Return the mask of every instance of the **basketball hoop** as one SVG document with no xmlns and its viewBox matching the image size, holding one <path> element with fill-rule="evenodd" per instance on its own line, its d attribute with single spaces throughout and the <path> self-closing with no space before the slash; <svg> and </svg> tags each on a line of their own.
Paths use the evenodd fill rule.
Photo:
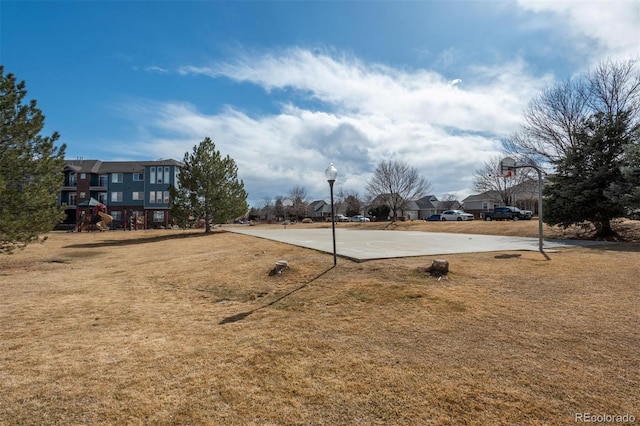
<svg viewBox="0 0 640 426">
<path fill-rule="evenodd" d="M 507 178 L 515 177 L 516 171 L 516 162 L 513 158 L 507 157 L 500 161 L 500 173 L 496 176 Z"/>
</svg>

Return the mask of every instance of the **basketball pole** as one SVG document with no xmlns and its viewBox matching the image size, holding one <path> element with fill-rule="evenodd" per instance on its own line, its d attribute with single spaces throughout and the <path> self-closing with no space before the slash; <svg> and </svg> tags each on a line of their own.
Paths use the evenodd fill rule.
<svg viewBox="0 0 640 426">
<path fill-rule="evenodd" d="M 544 252 L 543 245 L 543 223 L 542 188 L 543 184 L 542 175 L 542 170 L 536 165 L 531 163 L 529 164 L 518 165 L 514 159 L 509 157 L 506 157 L 500 161 L 500 171 L 502 176 L 506 177 L 510 177 L 514 174 L 516 169 L 529 167 L 535 169 L 538 175 L 538 223 L 539 245 L 539 251 L 548 258 Z"/>
<path fill-rule="evenodd" d="M 539 245 L 539 251 L 544 254 L 543 243 L 543 226 L 542 193 L 542 187 L 543 183 L 542 176 L 542 170 L 537 166 L 532 164 L 518 165 L 511 166 L 515 169 L 528 167 L 535 169 L 538 175 L 538 223 Z"/>
</svg>

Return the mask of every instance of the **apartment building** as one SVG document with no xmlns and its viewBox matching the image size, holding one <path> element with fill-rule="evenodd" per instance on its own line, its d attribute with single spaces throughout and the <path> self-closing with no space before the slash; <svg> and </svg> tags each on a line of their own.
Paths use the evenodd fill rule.
<svg viewBox="0 0 640 426">
<path fill-rule="evenodd" d="M 107 161 L 78 159 L 67 161 L 64 170 L 64 183 L 59 198 L 60 205 L 66 205 L 67 217 L 64 224 L 74 224 L 78 222 L 83 211 L 87 212 L 88 208 L 82 206 L 93 198 L 107 207 L 107 213 L 114 218 L 113 226 L 117 228 L 129 223 L 133 216 L 136 220 L 137 227 L 145 229 L 163 227 L 168 227 L 171 222 L 169 207 L 169 189 L 171 185 L 177 186 L 177 175 L 182 163 L 172 159 L 153 161 Z"/>
</svg>

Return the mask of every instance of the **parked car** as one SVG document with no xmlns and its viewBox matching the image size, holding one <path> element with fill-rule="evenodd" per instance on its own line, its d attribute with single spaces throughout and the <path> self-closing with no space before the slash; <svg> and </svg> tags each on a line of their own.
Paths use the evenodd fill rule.
<svg viewBox="0 0 640 426">
<path fill-rule="evenodd" d="M 498 220 L 512 220 L 516 221 L 522 219 L 531 219 L 531 216 L 527 216 L 523 211 L 516 207 L 512 206 L 505 206 L 501 207 L 495 207 L 492 212 L 487 212 L 483 213 L 485 221 Z"/>
<path fill-rule="evenodd" d="M 441 221 L 441 215 L 439 214 L 432 214 L 425 220 L 428 221 Z"/>
<path fill-rule="evenodd" d="M 352 222 L 370 222 L 370 219 L 362 215 L 356 215 L 350 218 L 351 223 Z"/>
<path fill-rule="evenodd" d="M 465 221 L 474 220 L 474 216 L 461 210 L 448 210 L 441 213 L 441 221 Z"/>
<path fill-rule="evenodd" d="M 523 217 L 524 215 L 523 219 L 528 220 L 529 220 L 532 218 L 533 214 L 533 212 L 529 210 L 521 210 Z"/>
<path fill-rule="evenodd" d="M 349 218 L 341 214 L 337 214 L 335 217 L 335 221 L 338 222 L 349 222 Z M 332 220 L 331 216 L 328 216 L 326 220 L 327 222 L 331 222 Z"/>
</svg>

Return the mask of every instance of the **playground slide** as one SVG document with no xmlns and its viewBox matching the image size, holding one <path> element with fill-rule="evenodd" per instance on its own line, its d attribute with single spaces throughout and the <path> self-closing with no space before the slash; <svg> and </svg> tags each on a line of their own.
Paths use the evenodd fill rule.
<svg viewBox="0 0 640 426">
<path fill-rule="evenodd" d="M 102 212 L 98 212 L 98 214 L 103 220 L 105 224 L 108 224 L 113 221 L 113 217 L 112 216 Z"/>
<path fill-rule="evenodd" d="M 108 230 L 107 224 L 108 224 L 113 221 L 113 217 L 103 212 L 98 212 L 98 214 L 102 220 L 96 224 L 96 226 L 100 231 L 104 231 Z"/>
</svg>

